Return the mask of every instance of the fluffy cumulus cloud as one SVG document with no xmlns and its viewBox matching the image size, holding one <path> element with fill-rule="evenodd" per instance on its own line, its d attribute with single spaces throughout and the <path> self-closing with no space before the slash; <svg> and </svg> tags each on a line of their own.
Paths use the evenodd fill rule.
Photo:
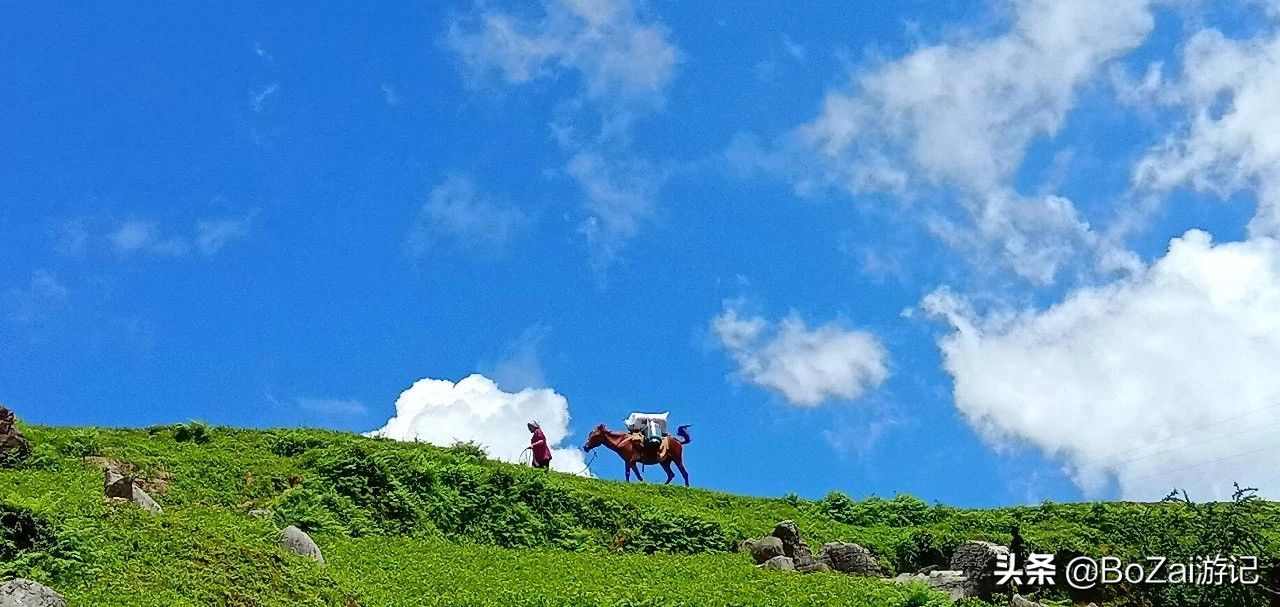
<svg viewBox="0 0 1280 607">
<path fill-rule="evenodd" d="M 793 405 L 811 407 L 833 400 L 853 400 L 884 382 L 889 377 L 888 354 L 880 341 L 870 332 L 846 328 L 837 323 L 828 323 L 812 329 L 807 328 L 803 320 L 794 314 L 774 324 L 759 316 L 745 316 L 731 305 L 711 322 L 712 332 L 739 366 L 739 375 L 747 381 L 778 393 Z"/>
<path fill-rule="evenodd" d="M 419 380 L 401 394 L 395 404 L 396 414 L 380 429 L 372 434 L 404 441 L 422 441 L 445 447 L 459 441 L 473 441 L 483 446 L 490 456 L 503 461 L 519 462 L 531 436 L 524 424 L 534 419 L 540 424 L 553 450 L 553 469 L 574 473 L 583 472 L 585 465 L 581 450 L 566 444 L 570 419 L 567 399 L 551 389 L 525 389 L 515 393 L 505 392 L 486 376 L 475 374 L 456 382 L 427 378 Z"/>
<path fill-rule="evenodd" d="M 515 86 L 539 79 L 576 78 L 578 89 L 558 103 L 552 122 L 553 137 L 569 158 L 561 170 L 582 189 L 584 218 L 579 231 L 586 236 L 596 270 L 607 268 L 652 213 L 663 175 L 631 149 L 632 126 L 638 118 L 663 106 L 666 90 L 680 56 L 664 25 L 641 14 L 631 0 L 546 0 L 539 15 L 521 15 L 482 4 L 475 14 L 454 23 L 447 38 L 471 83 L 496 80 Z"/>
<path fill-rule="evenodd" d="M 1191 231 L 1171 242 L 1167 255 L 1133 277 L 1109 285 L 1081 288 L 1049 309 L 977 315 L 966 300 L 944 289 L 927 296 L 923 306 L 955 327 L 941 342 L 947 370 L 954 376 L 956 407 L 994 445 L 1029 444 L 1063 458 L 1078 485 L 1095 494 L 1116 487 L 1124 498 L 1158 499 L 1174 487 L 1184 487 L 1199 499 L 1229 497 L 1232 481 L 1259 487 L 1273 496 L 1280 487 L 1280 471 L 1269 465 L 1280 452 L 1273 435 L 1280 420 L 1280 304 L 1280 242 L 1267 238 L 1214 245 L 1206 232 Z"/>
<path fill-rule="evenodd" d="M 414 261 L 420 260 L 438 243 L 445 242 L 473 253 L 489 257 L 497 257 L 507 250 L 514 238 L 530 224 L 531 220 L 520 208 L 508 202 L 482 193 L 468 175 L 454 175 L 433 188 L 405 242 L 405 250 Z"/>
<path fill-rule="evenodd" d="M 817 117 L 779 138 L 771 149 L 763 150 L 749 138 L 740 138 L 729 150 L 736 165 L 787 173 L 801 192 L 833 183 L 854 192 L 887 191 L 908 199 L 949 200 L 931 220 L 950 241 L 995 254 L 1026 280 L 1047 284 L 1077 250 L 1099 245 L 1068 199 L 1018 195 L 1011 186 L 1032 140 L 1059 132 L 1081 89 L 1103 72 L 1105 65 L 1140 45 L 1154 25 L 1147 0 L 1088 0 L 1073 2 L 1022 0 L 1014 2 L 1011 29 L 994 37 L 961 40 L 921 47 L 902 57 L 856 74 L 850 88 L 828 91 Z M 1047 239 L 1057 243 L 1048 252 L 1024 244 Z M 938 197 L 938 187 L 954 194 Z"/>
<path fill-rule="evenodd" d="M 1159 192 L 1186 184 L 1200 191 L 1224 196 L 1246 189 L 1254 190 L 1258 199 L 1258 210 L 1249 227 L 1251 235 L 1280 236 L 1280 78 L 1274 77 L 1280 70 L 1280 32 L 1274 31 L 1258 39 L 1232 40 L 1217 30 L 1207 29 L 1196 34 L 1184 45 L 1183 77 L 1167 84 L 1166 94 L 1187 110 L 1186 128 L 1170 136 L 1138 165 L 1134 179 L 1139 185 Z"/>
</svg>

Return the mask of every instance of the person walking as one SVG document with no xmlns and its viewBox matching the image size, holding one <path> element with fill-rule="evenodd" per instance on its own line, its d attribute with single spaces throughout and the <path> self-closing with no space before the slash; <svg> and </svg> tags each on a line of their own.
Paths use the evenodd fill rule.
<svg viewBox="0 0 1280 607">
<path fill-rule="evenodd" d="M 527 424 L 528 430 L 532 433 L 530 447 L 532 454 L 532 464 L 534 468 L 548 469 L 552 458 L 552 453 L 547 443 L 545 435 L 539 425 L 536 421 L 532 421 Z"/>
</svg>

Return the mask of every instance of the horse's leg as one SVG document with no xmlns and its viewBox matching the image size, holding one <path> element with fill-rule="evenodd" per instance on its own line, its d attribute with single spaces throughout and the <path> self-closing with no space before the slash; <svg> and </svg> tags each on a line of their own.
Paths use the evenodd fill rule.
<svg viewBox="0 0 1280 607">
<path fill-rule="evenodd" d="M 641 482 L 645 482 L 638 465 L 635 461 L 632 461 L 630 465 L 631 465 L 634 472 L 637 478 Z"/>
<path fill-rule="evenodd" d="M 682 458 L 678 458 L 673 460 L 677 467 L 683 478 L 684 484 L 687 488 L 689 485 L 689 475 L 684 465 L 683 466 Z"/>
<path fill-rule="evenodd" d="M 663 470 L 667 473 L 667 478 L 664 484 L 670 484 L 675 476 L 674 472 L 671 470 L 670 461 L 666 462 L 661 463 Z"/>
</svg>

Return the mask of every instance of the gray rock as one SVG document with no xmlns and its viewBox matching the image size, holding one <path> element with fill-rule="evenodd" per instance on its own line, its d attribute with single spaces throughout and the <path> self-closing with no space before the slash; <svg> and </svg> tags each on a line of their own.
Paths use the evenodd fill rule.
<svg viewBox="0 0 1280 607">
<path fill-rule="evenodd" d="M 807 574 L 812 573 L 823 573 L 833 571 L 826 563 L 811 558 L 811 562 L 802 565 L 800 564 L 796 564 L 796 570 L 801 573 Z"/>
<path fill-rule="evenodd" d="M 784 555 L 800 561 L 812 557 L 812 553 L 801 537 L 798 528 L 792 520 L 786 520 L 777 524 L 770 535 L 782 541 Z"/>
<path fill-rule="evenodd" d="M 152 513 L 160 513 L 163 509 L 142 488 L 137 487 L 132 477 L 121 473 L 115 466 L 108 465 L 104 469 L 104 492 L 107 498 L 127 500 Z"/>
<path fill-rule="evenodd" d="M 770 536 L 759 538 L 747 539 L 743 544 L 743 548 L 750 553 L 757 564 L 761 564 L 777 556 L 785 556 L 782 541 L 776 537 Z"/>
<path fill-rule="evenodd" d="M 132 479 L 124 475 L 114 466 L 109 465 L 103 468 L 104 474 L 104 492 L 107 497 L 112 498 L 120 498 L 132 501 L 133 487 Z"/>
<path fill-rule="evenodd" d="M 798 555 L 792 559 L 796 567 L 797 571 L 810 572 L 819 570 L 819 566 L 825 566 L 825 564 L 811 555 Z M 830 570 L 827 566 L 824 570 Z"/>
<path fill-rule="evenodd" d="M 1025 598 L 1018 594 L 1014 594 L 1011 600 L 1011 607 L 1045 607 L 1042 603 L 1036 602 Z"/>
<path fill-rule="evenodd" d="M 132 498 L 133 503 L 144 509 L 157 514 L 162 512 L 160 505 L 156 502 L 142 489 L 134 486 Z"/>
<path fill-rule="evenodd" d="M 767 569 L 795 571 L 796 569 L 794 562 L 790 557 L 784 556 L 776 556 L 758 566 Z"/>
<path fill-rule="evenodd" d="M 821 561 L 827 565 L 833 570 L 845 573 L 867 576 L 883 577 L 884 570 L 872 554 L 866 549 L 855 543 L 831 542 L 823 545 L 821 551 Z"/>
<path fill-rule="evenodd" d="M 997 592 L 996 577 L 997 562 L 1001 554 L 1009 555 L 1009 548 L 994 543 L 982 541 L 969 541 L 959 547 L 953 555 L 950 564 L 952 570 L 963 571 L 967 577 L 971 595 L 986 600 Z"/>
<path fill-rule="evenodd" d="M 14 579 L 0 586 L 0 607 L 66 607 L 66 603 L 63 597 L 48 587 L 26 579 Z"/>
<path fill-rule="evenodd" d="M 282 530 L 280 541 L 281 546 L 297 555 L 311 558 L 321 565 L 325 563 L 324 558 L 318 546 L 309 535 L 295 526 L 291 525 Z"/>
<path fill-rule="evenodd" d="M 894 582 L 901 583 L 919 582 L 934 590 L 948 594 L 953 601 L 958 601 L 962 599 L 972 597 L 967 577 L 960 571 L 936 570 L 925 574 L 915 574 L 903 573 L 894 578 Z"/>
</svg>

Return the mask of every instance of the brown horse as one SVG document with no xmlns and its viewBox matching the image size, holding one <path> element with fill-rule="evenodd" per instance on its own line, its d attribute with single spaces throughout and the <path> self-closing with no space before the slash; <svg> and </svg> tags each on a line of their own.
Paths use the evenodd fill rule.
<svg viewBox="0 0 1280 607">
<path fill-rule="evenodd" d="M 683 446 L 691 441 L 686 425 L 678 426 L 676 434 L 680 437 L 666 436 L 661 449 L 655 448 L 638 447 L 629 432 L 611 432 L 601 423 L 592 430 L 583 446 L 583 450 L 588 452 L 597 447 L 603 445 L 618 454 L 624 460 L 626 481 L 630 481 L 631 472 L 634 472 L 638 480 L 644 481 L 637 464 L 660 464 L 667 475 L 666 485 L 671 483 L 675 476 L 670 465 L 675 464 L 682 476 L 685 486 L 689 486 L 689 476 L 682 459 Z M 664 457 L 659 457 L 660 452 Z"/>
</svg>

